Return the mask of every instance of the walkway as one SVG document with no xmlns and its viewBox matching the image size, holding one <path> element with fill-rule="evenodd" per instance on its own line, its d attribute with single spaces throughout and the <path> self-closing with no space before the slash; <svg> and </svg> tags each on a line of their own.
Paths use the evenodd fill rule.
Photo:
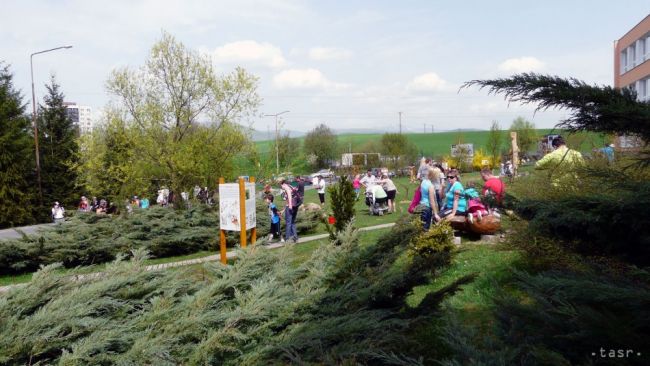
<svg viewBox="0 0 650 366">
<path fill-rule="evenodd" d="M 38 230 L 55 225 L 52 223 L 47 224 L 42 224 L 29 226 L 25 226 L 0 230 L 0 240 L 9 239 L 18 239 L 22 238 L 21 232 L 27 235 L 37 235 Z"/>
<path fill-rule="evenodd" d="M 209 262 L 219 262 L 220 258 L 219 254 L 193 259 L 181 261 L 150 265 L 145 267 L 145 271 L 162 270 L 170 268 L 185 266 L 199 264 Z M 91 279 L 100 278 L 106 274 L 103 272 L 94 272 L 96 273 L 73 275 L 69 276 L 71 280 L 76 281 L 90 280 Z M 300 238 L 296 244 L 300 244 L 322 239 L 328 238 L 330 234 L 320 234 Z M 360 228 L 359 231 L 368 231 L 380 229 L 389 228 L 395 225 L 394 223 L 387 223 L 378 225 Z M 283 247 L 288 244 L 295 245 L 291 243 L 273 243 L 261 247 L 267 249 L 274 249 Z M 6 292 L 13 288 L 23 286 L 26 284 L 14 284 L 0 287 L 0 293 Z M 237 258 L 237 251 L 232 251 L 227 252 L 227 259 Z"/>
</svg>

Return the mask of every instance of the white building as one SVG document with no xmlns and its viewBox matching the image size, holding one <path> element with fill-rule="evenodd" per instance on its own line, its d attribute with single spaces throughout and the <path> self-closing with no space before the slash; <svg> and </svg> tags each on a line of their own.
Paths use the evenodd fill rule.
<svg viewBox="0 0 650 366">
<path fill-rule="evenodd" d="M 73 124 L 79 128 L 80 134 L 84 134 L 92 132 L 93 128 L 92 109 L 91 107 L 78 105 L 74 102 L 64 102 L 65 107 L 66 105 L 68 117 L 72 120 Z"/>
</svg>

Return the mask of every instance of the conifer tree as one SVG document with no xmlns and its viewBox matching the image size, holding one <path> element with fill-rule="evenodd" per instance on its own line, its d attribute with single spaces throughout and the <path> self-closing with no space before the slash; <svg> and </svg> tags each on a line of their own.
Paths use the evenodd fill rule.
<svg viewBox="0 0 650 366">
<path fill-rule="evenodd" d="M 72 167 L 78 159 L 78 146 L 77 139 L 78 131 L 66 113 L 66 108 L 63 103 L 64 96 L 53 76 L 50 84 L 46 86 L 48 93 L 44 98 L 45 105 L 39 106 L 39 136 L 42 184 L 44 203 L 47 207 L 55 201 L 59 201 L 63 204 L 71 207 L 75 205 L 78 198 L 76 188 L 77 173 Z"/>
<path fill-rule="evenodd" d="M 9 66 L 0 61 L 0 228 L 32 222 L 31 201 L 33 190 L 31 185 L 33 162 L 31 137 L 29 133 L 29 120 L 25 115 L 25 105 L 19 92 L 13 86 L 13 75 L 9 72 Z"/>
</svg>

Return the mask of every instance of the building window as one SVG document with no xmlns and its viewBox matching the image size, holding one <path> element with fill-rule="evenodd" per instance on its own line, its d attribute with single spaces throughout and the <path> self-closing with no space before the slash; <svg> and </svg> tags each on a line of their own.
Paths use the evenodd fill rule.
<svg viewBox="0 0 650 366">
<path fill-rule="evenodd" d="M 635 48 L 634 44 L 627 48 L 627 57 L 628 65 L 627 70 L 630 70 L 636 66 L 635 63 Z"/>
<path fill-rule="evenodd" d="M 627 70 L 627 50 L 623 50 L 620 54 L 619 72 L 621 75 L 625 73 Z"/>
</svg>

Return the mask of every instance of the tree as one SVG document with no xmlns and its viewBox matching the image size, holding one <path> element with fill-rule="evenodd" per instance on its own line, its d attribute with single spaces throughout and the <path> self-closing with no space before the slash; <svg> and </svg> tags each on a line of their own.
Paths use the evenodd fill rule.
<svg viewBox="0 0 650 366">
<path fill-rule="evenodd" d="M 29 120 L 25 115 L 25 105 L 19 92 L 13 86 L 13 76 L 9 70 L 9 66 L 0 61 L 0 173 L 0 223 L 0 228 L 33 222 L 31 207 L 34 196 L 33 184 L 33 146 L 29 130 Z"/>
<path fill-rule="evenodd" d="M 534 123 L 527 120 L 520 116 L 515 119 L 512 123 L 510 129 L 511 132 L 517 132 L 517 144 L 520 150 L 520 154 L 523 155 L 528 153 L 532 147 L 537 146 L 537 136 Z"/>
<path fill-rule="evenodd" d="M 496 164 L 500 155 L 501 147 L 503 143 L 503 135 L 499 125 L 498 121 L 493 121 L 490 130 L 486 144 L 487 149 L 492 158 L 494 163 Z"/>
<path fill-rule="evenodd" d="M 417 148 L 413 142 L 409 140 L 407 136 L 399 133 L 385 133 L 381 139 L 381 153 L 390 158 L 393 164 L 393 168 L 397 168 L 398 166 L 407 164 L 415 160 L 418 154 Z"/>
<path fill-rule="evenodd" d="M 569 117 L 559 123 L 558 127 L 567 129 L 572 132 L 579 131 L 588 131 L 619 134 L 636 134 L 646 141 L 650 141 L 650 104 L 636 100 L 636 92 L 627 88 L 617 89 L 610 86 L 593 86 L 574 78 L 561 78 L 557 76 L 543 75 L 532 73 L 523 73 L 512 77 L 488 80 L 475 80 L 465 83 L 463 87 L 477 86 L 481 88 L 487 88 L 490 94 L 504 94 L 507 101 L 525 104 L 533 103 L 537 105 L 536 110 L 546 110 L 550 108 L 564 108 L 570 111 Z"/>
<path fill-rule="evenodd" d="M 334 228 L 336 230 L 330 230 L 330 226 L 326 226 L 330 232 L 330 238 L 335 241 L 336 234 L 342 232 L 353 219 L 355 214 L 355 195 L 352 183 L 348 180 L 346 176 L 342 176 L 341 180 L 338 184 L 328 187 L 328 192 L 330 196 L 332 210 L 335 219 Z"/>
<path fill-rule="evenodd" d="M 291 165 L 293 160 L 295 159 L 300 148 L 300 140 L 290 137 L 288 131 L 286 134 L 280 135 L 277 142 L 278 150 L 278 158 L 280 166 L 280 169 L 284 170 Z M 275 161 L 276 155 L 276 144 L 275 139 L 271 145 L 270 155 L 274 158 L 271 160 Z"/>
<path fill-rule="evenodd" d="M 53 75 L 50 84 L 46 86 L 48 94 L 44 98 L 45 105 L 40 105 L 38 119 L 39 131 L 41 174 L 44 205 L 48 207 L 56 200 L 67 206 L 75 206 L 79 197 L 78 192 L 76 192 L 77 174 L 75 169 L 71 169 L 77 162 L 79 149 L 77 141 L 78 129 L 67 115 L 64 103 L 64 96 Z"/>
<path fill-rule="evenodd" d="M 134 154 L 138 159 L 139 179 L 143 181 L 167 182 L 172 190 L 179 192 L 196 184 L 203 185 L 215 184 L 219 176 L 230 177 L 234 170 L 233 156 L 248 151 L 251 145 L 246 133 L 238 122 L 255 114 L 260 101 L 257 91 L 258 79 L 239 67 L 225 76 L 218 76 L 214 71 L 210 60 L 187 48 L 168 33 L 163 33 L 162 39 L 154 45 L 144 66 L 136 70 L 124 68 L 113 71 L 107 83 L 108 90 L 118 98 L 118 109 L 132 133 Z"/>
<path fill-rule="evenodd" d="M 304 151 L 307 156 L 312 156 L 313 165 L 317 168 L 327 167 L 330 161 L 336 157 L 337 147 L 337 138 L 330 128 L 324 124 L 320 124 L 306 135 L 304 141 Z"/>
</svg>

